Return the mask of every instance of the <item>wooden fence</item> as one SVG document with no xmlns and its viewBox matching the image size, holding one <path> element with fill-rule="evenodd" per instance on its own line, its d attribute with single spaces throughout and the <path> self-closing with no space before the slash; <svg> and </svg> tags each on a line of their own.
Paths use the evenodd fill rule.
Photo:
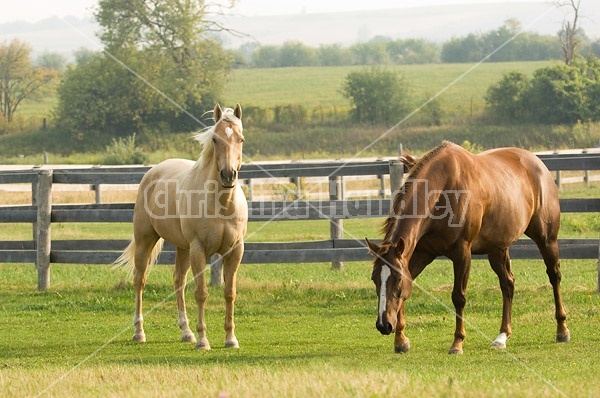
<svg viewBox="0 0 600 398">
<path fill-rule="evenodd" d="M 390 211 L 390 196 L 358 200 L 344 200 L 343 177 L 363 175 L 381 177 L 389 174 L 391 187 L 399 187 L 403 176 L 403 166 L 395 161 L 296 163 L 257 165 L 245 164 L 240 171 L 240 178 L 246 180 L 261 178 L 291 178 L 323 176 L 329 178 L 329 201 L 305 201 L 249 202 L 249 220 L 257 221 L 289 222 L 295 220 L 330 220 L 330 239 L 305 242 L 284 242 L 246 243 L 243 263 L 275 263 L 330 262 L 334 268 L 342 267 L 344 261 L 368 261 L 370 257 L 362 240 L 343 239 L 343 219 L 385 217 Z M 128 243 L 123 240 L 51 240 L 51 223 L 90 222 L 132 222 L 133 203 L 116 204 L 52 205 L 52 188 L 54 184 L 137 184 L 149 167 L 102 167 L 85 169 L 34 169 L 0 172 L 0 184 L 28 183 L 32 185 L 32 206 L 0 206 L 0 223 L 33 223 L 33 241 L 0 241 L 0 263 L 35 263 L 38 271 L 38 289 L 43 290 L 49 287 L 51 263 L 111 264 Z M 542 155 L 540 157 L 550 170 L 600 170 L 600 154 Z M 600 257 L 600 243 L 598 237 L 588 239 L 560 239 L 561 258 L 569 259 L 595 259 Z M 561 212 L 600 212 L 600 198 L 560 199 Z M 540 258 L 539 252 L 531 240 L 523 239 L 511 247 L 511 257 L 517 259 Z M 175 248 L 167 243 L 158 261 L 162 264 L 173 264 Z M 599 262 L 599 287 L 600 283 L 600 266 Z"/>
</svg>

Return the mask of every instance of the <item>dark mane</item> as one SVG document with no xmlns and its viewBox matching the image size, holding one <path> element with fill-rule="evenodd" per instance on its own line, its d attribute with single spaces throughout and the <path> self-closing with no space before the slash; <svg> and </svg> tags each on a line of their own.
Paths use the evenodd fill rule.
<svg viewBox="0 0 600 398">
<path fill-rule="evenodd" d="M 412 188 L 412 180 L 418 177 L 419 174 L 426 165 L 443 150 L 449 146 L 451 142 L 445 141 L 443 143 L 429 151 L 416 162 L 409 171 L 409 174 L 401 190 L 396 194 L 390 215 L 386 220 L 382 229 L 384 236 L 383 242 L 390 243 L 394 228 L 398 219 L 397 215 L 399 215 L 401 210 L 400 206 L 406 196 Z"/>
</svg>

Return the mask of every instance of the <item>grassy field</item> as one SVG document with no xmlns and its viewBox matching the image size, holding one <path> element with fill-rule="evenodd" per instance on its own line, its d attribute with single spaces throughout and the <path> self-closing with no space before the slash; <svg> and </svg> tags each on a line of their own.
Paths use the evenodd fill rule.
<svg viewBox="0 0 600 398">
<path fill-rule="evenodd" d="M 454 324 L 450 298 L 452 266 L 446 261 L 436 261 L 417 279 L 418 286 L 407 305 L 407 333 L 413 344 L 408 355 L 393 354 L 393 336 L 382 337 L 374 328 L 376 305 L 374 288 L 369 280 L 369 263 L 346 263 L 343 272 L 330 271 L 328 264 L 296 264 L 242 265 L 238 275 L 238 296 L 236 308 L 237 335 L 241 346 L 240 350 L 222 349 L 224 308 L 221 287 L 211 287 L 207 310 L 208 335 L 214 350 L 200 353 L 191 345 L 179 342 L 174 300 L 172 296 L 171 267 L 156 267 L 150 276 L 145 295 L 145 322 L 148 344 L 131 343 L 132 288 L 120 272 L 107 266 L 55 265 L 52 271 L 52 288 L 44 293 L 34 292 L 36 274 L 32 266 L 0 264 L 0 395 L 7 397 L 28 396 L 179 396 L 191 394 L 208 397 L 303 397 L 307 396 L 380 397 L 391 395 L 469 397 L 597 396 L 600 392 L 597 380 L 600 344 L 597 330 L 600 296 L 595 292 L 596 264 L 592 261 L 563 261 L 563 293 L 573 340 L 567 344 L 555 344 L 552 295 L 541 261 L 512 261 L 517 282 L 513 319 L 513 335 L 505 352 L 488 349 L 500 326 L 501 298 L 495 277 L 486 262 L 475 261 L 471 275 L 466 312 L 468 333 L 463 357 L 447 356 Z M 191 323 L 197 319 L 190 285 L 187 292 Z"/>
<path fill-rule="evenodd" d="M 286 104 L 299 104 L 311 109 L 318 106 L 327 107 L 351 105 L 341 92 L 345 78 L 350 72 L 364 69 L 366 67 L 308 67 L 261 69 L 241 69 L 233 71 L 224 93 L 223 102 L 229 105 L 238 102 L 242 104 L 269 107 Z M 473 103 L 473 112 L 478 113 L 483 109 L 485 95 L 488 87 L 499 80 L 505 73 L 516 70 L 531 75 L 535 69 L 549 65 L 551 62 L 492 63 L 485 63 L 476 67 L 472 64 L 441 64 L 388 66 L 387 68 L 398 72 L 405 79 L 415 98 L 424 100 L 442 90 L 447 89 L 441 96 L 442 101 L 450 113 L 461 111 L 469 114 Z"/>
</svg>

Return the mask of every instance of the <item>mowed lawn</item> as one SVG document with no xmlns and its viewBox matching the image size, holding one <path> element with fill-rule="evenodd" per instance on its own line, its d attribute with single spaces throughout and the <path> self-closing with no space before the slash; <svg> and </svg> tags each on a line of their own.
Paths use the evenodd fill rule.
<svg viewBox="0 0 600 398">
<path fill-rule="evenodd" d="M 495 275 L 485 261 L 474 261 L 468 292 L 466 309 L 467 333 L 463 356 L 449 356 L 446 352 L 453 338 L 454 318 L 450 295 L 452 287 L 452 267 L 449 261 L 437 260 L 421 274 L 407 306 L 407 333 L 413 347 L 407 355 L 393 354 L 393 336 L 381 336 L 374 327 L 377 303 L 368 263 L 346 263 L 343 271 L 332 271 L 329 264 L 242 264 L 238 276 L 238 294 L 236 308 L 236 333 L 242 347 L 238 350 L 224 349 L 224 305 L 221 287 L 211 287 L 207 310 L 208 337 L 214 350 L 198 353 L 191 344 L 181 343 L 172 288 L 172 266 L 158 266 L 150 273 L 144 298 L 147 344 L 132 343 L 133 288 L 121 271 L 100 265 L 52 264 L 50 290 L 42 293 L 36 291 L 36 272 L 33 264 L 0 264 L 0 396 L 181 396 L 191 394 L 207 397 L 249 397 L 316 396 L 380 397 L 392 395 L 427 396 L 599 396 L 600 390 L 596 375 L 600 364 L 600 337 L 598 333 L 600 297 L 596 290 L 597 268 L 596 260 L 563 260 L 563 294 L 573 341 L 566 344 L 556 344 L 552 291 L 541 260 L 513 260 L 516 283 L 512 336 L 505 351 L 489 350 L 490 343 L 497 335 L 501 317 L 501 295 Z M 326 238 L 329 232 L 327 222 L 283 222 L 266 224 L 251 222 L 248 239 L 255 241 L 309 240 Z M 58 224 L 52 227 L 54 238 L 129 238 L 131 224 Z M 346 237 L 379 237 L 380 219 L 345 221 Z M 1 232 L 2 239 L 30 239 L 31 225 L 6 224 Z M 187 292 L 188 314 L 193 328 L 197 319 L 191 276 Z M 594 214 L 572 223 L 588 225 L 598 222 Z M 579 235 L 573 227 L 566 236 Z"/>
<path fill-rule="evenodd" d="M 393 354 L 393 336 L 382 336 L 375 330 L 376 300 L 368 263 L 346 263 L 344 271 L 331 271 L 328 264 L 243 264 L 239 272 L 236 314 L 237 334 L 241 349 L 224 349 L 222 288 L 211 287 L 207 310 L 208 335 L 214 350 L 198 353 L 191 344 L 179 342 L 175 304 L 172 296 L 171 267 L 159 266 L 151 272 L 145 295 L 145 326 L 148 342 L 144 344 L 131 343 L 133 302 L 132 285 L 110 266 L 53 265 L 51 289 L 44 293 L 35 292 L 36 278 L 33 265 L 0 265 L 0 396 L 179 396 L 191 394 L 213 398 L 226 391 L 232 397 L 331 396 L 384 396 L 405 394 L 411 396 L 598 396 L 597 370 L 600 365 L 600 338 L 597 332 L 600 298 L 595 289 L 596 267 L 595 261 L 563 261 L 563 292 L 573 341 L 566 344 L 555 344 L 552 295 L 541 261 L 512 261 L 517 282 L 513 319 L 513 336 L 504 352 L 488 348 L 498 332 L 501 313 L 501 297 L 494 274 L 483 260 L 474 262 L 466 306 L 467 334 L 463 356 L 449 356 L 446 352 L 452 340 L 454 321 L 450 297 L 452 274 L 449 261 L 435 261 L 421 276 L 407 307 L 407 333 L 413 345 L 408 355 Z M 197 319 L 190 286 L 186 292 L 191 323 Z"/>
</svg>

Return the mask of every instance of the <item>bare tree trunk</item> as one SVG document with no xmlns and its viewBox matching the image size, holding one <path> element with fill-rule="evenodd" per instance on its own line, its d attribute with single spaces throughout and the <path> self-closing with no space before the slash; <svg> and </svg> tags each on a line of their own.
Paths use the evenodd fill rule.
<svg viewBox="0 0 600 398">
<path fill-rule="evenodd" d="M 581 41 L 577 37 L 577 25 L 579 17 L 580 0 L 568 0 L 566 1 L 560 1 L 556 3 L 557 7 L 570 7 L 573 13 L 572 21 L 564 21 L 559 35 L 564 56 L 565 62 L 569 66 L 576 57 L 576 50 Z"/>
</svg>

